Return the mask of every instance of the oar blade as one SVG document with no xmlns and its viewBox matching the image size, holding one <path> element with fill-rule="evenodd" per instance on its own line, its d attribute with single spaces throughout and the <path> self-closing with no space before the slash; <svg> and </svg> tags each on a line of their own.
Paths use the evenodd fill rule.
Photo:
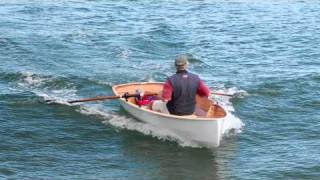
<svg viewBox="0 0 320 180">
<path fill-rule="evenodd" d="M 58 105 L 61 104 L 59 105 L 64 104 L 70 105 L 70 103 L 66 101 L 59 100 L 55 99 L 47 99 L 49 100 L 45 100 L 44 102 L 49 105 Z"/>
</svg>

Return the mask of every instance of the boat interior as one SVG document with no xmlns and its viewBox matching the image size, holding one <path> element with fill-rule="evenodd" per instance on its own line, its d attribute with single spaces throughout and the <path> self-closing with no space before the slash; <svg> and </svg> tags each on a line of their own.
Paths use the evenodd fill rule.
<svg viewBox="0 0 320 180">
<path fill-rule="evenodd" d="M 212 101 L 205 97 L 201 97 L 197 95 L 196 100 L 196 108 L 195 113 L 190 116 L 201 118 L 222 118 L 226 116 L 226 112 L 225 111 L 222 107 L 217 104 L 214 104 Z M 116 95 L 122 95 L 126 93 L 133 94 L 137 92 L 138 91 L 146 93 L 146 94 L 153 93 L 157 94 L 157 96 L 161 97 L 162 93 L 162 91 L 163 83 L 129 83 L 131 84 L 126 84 L 114 86 L 113 90 Z M 137 105 L 135 97 L 130 97 L 129 99 L 128 97 L 128 102 Z M 144 106 L 144 108 L 151 109 L 147 106 Z"/>
</svg>

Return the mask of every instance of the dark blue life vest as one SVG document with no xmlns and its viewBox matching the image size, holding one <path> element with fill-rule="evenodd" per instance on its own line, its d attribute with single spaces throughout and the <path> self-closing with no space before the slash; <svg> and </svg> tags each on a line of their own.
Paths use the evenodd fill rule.
<svg viewBox="0 0 320 180">
<path fill-rule="evenodd" d="M 200 82 L 200 78 L 196 75 L 183 70 L 184 71 L 178 71 L 177 73 L 170 77 L 168 79 L 172 85 L 173 91 L 171 99 L 167 104 L 167 107 L 170 113 L 176 115 L 189 115 L 193 114 L 195 110 L 196 98 L 197 90 Z"/>
</svg>

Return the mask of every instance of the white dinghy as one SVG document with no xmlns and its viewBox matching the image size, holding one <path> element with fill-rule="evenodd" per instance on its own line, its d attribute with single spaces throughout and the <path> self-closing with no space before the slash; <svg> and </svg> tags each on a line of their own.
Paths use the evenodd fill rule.
<svg viewBox="0 0 320 180">
<path fill-rule="evenodd" d="M 144 122 L 149 123 L 156 127 L 163 128 L 179 136 L 195 142 L 200 145 L 208 147 L 218 147 L 220 143 L 223 133 L 223 125 L 227 115 L 227 113 L 222 107 L 208 99 L 204 97 L 197 96 L 196 101 L 196 112 L 203 112 L 201 113 L 196 113 L 190 116 L 179 116 L 167 114 L 162 113 L 154 111 L 148 108 L 141 107 L 138 105 L 136 103 L 135 97 L 123 98 L 119 99 L 120 103 L 124 109 L 137 119 Z M 134 94 L 138 90 L 150 93 L 161 94 L 162 92 L 163 83 L 155 82 L 141 82 L 139 83 L 132 83 L 116 85 L 112 87 L 113 91 L 116 96 L 122 97 L 125 93 Z"/>
</svg>

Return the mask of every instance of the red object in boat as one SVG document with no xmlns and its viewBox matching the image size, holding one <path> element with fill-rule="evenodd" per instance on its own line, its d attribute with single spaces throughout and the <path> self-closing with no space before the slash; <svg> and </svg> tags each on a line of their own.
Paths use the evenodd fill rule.
<svg viewBox="0 0 320 180">
<path fill-rule="evenodd" d="M 141 98 L 136 98 L 136 104 L 140 106 L 146 106 L 150 104 L 151 104 L 151 102 L 158 99 L 156 96 L 144 95 L 146 96 L 144 96 Z"/>
</svg>

